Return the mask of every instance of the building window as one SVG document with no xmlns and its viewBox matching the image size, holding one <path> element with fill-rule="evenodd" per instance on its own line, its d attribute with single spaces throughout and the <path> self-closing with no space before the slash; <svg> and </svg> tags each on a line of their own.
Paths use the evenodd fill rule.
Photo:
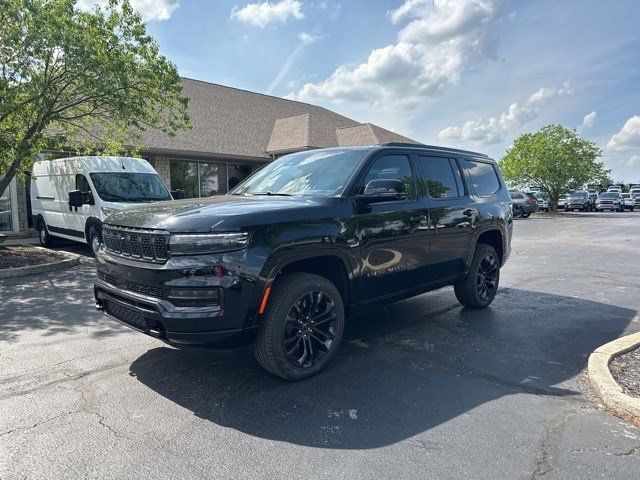
<svg viewBox="0 0 640 480">
<path fill-rule="evenodd" d="M 187 198 L 195 198 L 226 194 L 252 173 L 252 166 L 247 164 L 231 164 L 223 162 L 185 161 L 171 159 L 170 165 L 171 190 L 182 190 Z"/>
<path fill-rule="evenodd" d="M 16 181 L 14 178 L 0 197 L 0 232 L 10 232 L 17 231 L 17 227 L 18 223 L 16 186 Z"/>
</svg>

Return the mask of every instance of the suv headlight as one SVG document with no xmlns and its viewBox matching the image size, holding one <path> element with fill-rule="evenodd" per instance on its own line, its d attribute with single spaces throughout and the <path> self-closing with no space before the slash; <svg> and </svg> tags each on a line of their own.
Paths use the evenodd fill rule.
<svg viewBox="0 0 640 480">
<path fill-rule="evenodd" d="M 204 254 L 228 252 L 241 249 L 247 246 L 249 239 L 249 234 L 245 232 L 241 233 L 227 233 L 205 234 L 172 234 L 169 239 L 170 251 L 172 255 L 183 255 Z"/>
</svg>

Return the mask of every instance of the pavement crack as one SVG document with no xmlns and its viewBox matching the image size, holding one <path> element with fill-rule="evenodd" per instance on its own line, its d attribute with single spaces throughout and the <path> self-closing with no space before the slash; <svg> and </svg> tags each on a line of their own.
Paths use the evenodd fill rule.
<svg viewBox="0 0 640 480">
<path fill-rule="evenodd" d="M 640 445 L 638 445 L 634 447 L 627 451 L 619 453 L 615 453 L 614 451 L 613 455 L 619 457 L 623 456 L 627 456 L 640 452 Z"/>
<path fill-rule="evenodd" d="M 537 458 L 534 463 L 534 469 L 529 478 L 533 480 L 543 477 L 550 473 L 554 470 L 553 460 L 555 455 L 555 451 L 552 445 L 553 436 L 558 429 L 564 426 L 564 424 L 573 416 L 581 412 L 575 411 L 569 411 L 564 414 L 561 419 L 548 426 L 545 430 L 540 441 L 540 445 L 535 454 Z"/>
</svg>

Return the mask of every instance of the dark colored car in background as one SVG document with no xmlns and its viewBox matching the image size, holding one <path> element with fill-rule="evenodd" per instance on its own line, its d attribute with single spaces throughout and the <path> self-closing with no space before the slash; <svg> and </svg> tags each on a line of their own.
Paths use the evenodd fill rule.
<svg viewBox="0 0 640 480">
<path fill-rule="evenodd" d="M 509 193 L 512 203 L 513 213 L 514 217 L 521 218 L 528 218 L 533 213 L 538 211 L 540 207 L 539 208 L 538 200 L 534 194 L 517 191 L 510 191 Z"/>
<path fill-rule="evenodd" d="M 372 147 L 333 148 L 294 153 L 275 160 L 244 181 L 228 195 L 160 203 L 130 209 L 109 216 L 104 223 L 104 243 L 97 256 L 98 272 L 94 290 L 97 307 L 130 327 L 169 343 L 224 347 L 253 343 L 253 352 L 260 364 L 272 374 L 289 379 L 302 379 L 318 373 L 333 356 L 340 343 L 347 317 L 372 307 L 453 284 L 457 300 L 469 308 L 487 308 L 498 290 L 500 270 L 509 256 L 513 224 L 510 198 L 496 163 L 483 154 L 451 149 L 396 143 Z"/>
</svg>

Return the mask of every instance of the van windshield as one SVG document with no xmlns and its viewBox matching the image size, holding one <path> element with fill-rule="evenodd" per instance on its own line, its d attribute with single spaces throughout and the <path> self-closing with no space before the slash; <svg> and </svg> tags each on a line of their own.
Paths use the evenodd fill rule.
<svg viewBox="0 0 640 480">
<path fill-rule="evenodd" d="M 157 174 L 149 173 L 109 172 L 102 173 L 91 173 L 90 176 L 98 195 L 103 201 L 122 202 L 143 202 L 152 201 L 171 200 L 170 194 L 163 182 Z"/>
</svg>

